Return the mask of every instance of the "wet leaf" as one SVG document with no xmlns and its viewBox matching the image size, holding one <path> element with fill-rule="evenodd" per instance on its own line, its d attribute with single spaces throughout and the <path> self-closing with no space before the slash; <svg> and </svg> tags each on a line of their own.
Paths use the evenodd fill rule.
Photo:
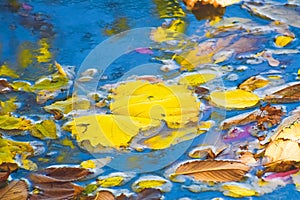
<svg viewBox="0 0 300 200">
<path fill-rule="evenodd" d="M 125 173 L 112 173 L 107 176 L 102 176 L 97 178 L 97 184 L 100 186 L 105 188 L 110 187 L 120 186 L 125 184 L 127 182 L 132 178 L 133 178 L 133 175 Z"/>
<path fill-rule="evenodd" d="M 48 138 L 51 139 L 56 139 L 58 138 L 56 124 L 51 120 L 45 120 L 41 122 L 33 125 L 33 126 L 30 130 L 32 136 L 42 139 Z"/>
<path fill-rule="evenodd" d="M 228 196 L 238 198 L 242 197 L 257 196 L 260 194 L 253 189 L 248 188 L 243 186 L 231 184 L 232 185 L 227 184 L 229 185 L 223 185 L 222 188 L 224 190 L 226 190 L 222 193 L 226 196 Z"/>
<path fill-rule="evenodd" d="M 185 84 L 195 87 L 193 86 L 197 86 L 207 82 L 214 79 L 215 77 L 216 79 L 216 74 L 200 74 L 196 73 L 194 74 L 190 74 L 186 75 L 181 78 L 180 77 L 179 83 L 181 84 Z"/>
<path fill-rule="evenodd" d="M 182 85 L 166 85 L 162 83 L 151 84 L 147 82 L 139 81 L 129 82 L 117 87 L 112 96 L 113 101 L 110 106 L 111 111 L 115 114 L 144 118 L 152 120 L 164 120 L 169 128 L 179 128 L 183 127 L 188 123 L 197 122 L 200 103 L 196 99 L 192 94 L 192 92 Z"/>
<path fill-rule="evenodd" d="M 94 200 L 115 200 L 115 197 L 111 192 L 107 191 L 99 191 L 96 196 Z"/>
<path fill-rule="evenodd" d="M 109 163 L 111 162 L 112 158 L 110 157 L 105 157 L 107 158 L 103 158 L 88 160 L 81 162 L 80 166 L 85 169 L 92 169 L 97 168 L 97 169 L 101 168 L 105 166 Z"/>
<path fill-rule="evenodd" d="M 50 50 L 49 52 L 50 47 L 49 42 L 47 38 L 41 38 L 43 39 L 39 40 L 39 47 L 40 45 L 39 52 L 39 56 L 38 54 L 36 58 L 39 63 L 49 62 L 51 61 L 51 57 L 52 57 Z"/>
<path fill-rule="evenodd" d="M 253 76 L 249 78 L 243 82 L 238 86 L 238 89 L 241 89 L 246 91 L 251 92 L 257 89 L 264 87 L 269 84 L 270 81 L 260 76 Z"/>
<path fill-rule="evenodd" d="M 135 192 L 141 192 L 142 190 L 151 188 L 155 189 L 159 189 L 163 192 L 169 192 L 171 189 L 172 185 L 169 181 L 158 176 L 143 176 L 133 183 L 132 188 Z"/>
<path fill-rule="evenodd" d="M 47 168 L 41 171 L 42 174 L 46 174 L 44 175 L 47 176 L 51 178 L 59 180 L 59 181 L 56 182 L 67 182 L 76 181 L 80 180 L 84 178 L 88 175 L 92 173 L 87 169 L 72 167 L 49 167 L 51 168 Z M 35 181 L 33 182 L 39 183 L 39 182 L 43 183 L 45 181 L 39 180 L 38 179 Z"/>
<path fill-rule="evenodd" d="M 74 184 L 68 182 L 64 183 L 52 182 L 54 183 L 34 183 L 34 187 L 38 190 L 36 192 L 30 196 L 30 200 L 50 200 L 48 199 L 55 200 L 75 199 L 76 199 L 83 190 L 83 188 Z"/>
<path fill-rule="evenodd" d="M 239 109 L 251 107 L 255 106 L 259 101 L 260 100 L 258 96 L 254 94 L 240 89 L 235 89 L 237 90 L 230 90 L 222 92 L 223 91 L 215 91 L 210 94 L 210 101 L 217 106 L 227 108 L 225 109 L 230 109 L 234 108 L 235 109 Z"/>
<path fill-rule="evenodd" d="M 275 43 L 278 47 L 284 47 L 290 43 L 294 38 L 289 36 L 285 36 L 282 35 L 277 37 L 276 36 Z"/>
<path fill-rule="evenodd" d="M 0 79 L 0 94 L 9 92 L 13 90 L 13 88 L 9 82 L 8 82 L 4 79 Z"/>
<path fill-rule="evenodd" d="M 154 0 L 154 2 L 155 4 L 160 18 L 182 18 L 186 16 L 186 15 L 182 8 L 181 7 L 180 2 L 176 1 L 168 1 Z"/>
<path fill-rule="evenodd" d="M 7 200 L 27 200 L 29 195 L 28 192 L 28 186 L 26 182 L 22 180 L 15 180 L 11 182 L 5 187 L 4 188 L 0 188 L 0 199 Z"/>
<path fill-rule="evenodd" d="M 1 115 L 0 118 L 0 129 L 7 130 L 29 130 L 27 129 L 31 128 L 31 121 L 24 118 L 17 118 L 13 116 L 9 115 L 5 114 L 7 115 Z"/>
<path fill-rule="evenodd" d="M 295 83 L 291 83 L 284 85 L 283 85 L 277 88 L 273 88 L 272 91 L 266 91 L 267 95 L 265 96 L 264 101 L 276 103 L 280 103 L 299 102 L 300 100 L 300 82 L 293 82 Z"/>
<path fill-rule="evenodd" d="M 42 77 L 36 81 L 34 85 L 32 86 L 32 90 L 41 90 L 56 91 L 62 89 L 67 88 L 69 84 L 69 78 L 63 75 L 59 72 L 57 72 L 47 77 Z"/>
<path fill-rule="evenodd" d="M 58 93 L 56 92 L 58 91 L 53 92 L 46 90 L 42 90 L 38 92 L 37 93 L 36 101 L 38 104 L 42 104 L 44 103 L 50 99 L 54 99 L 54 97 L 56 97 Z"/>
<path fill-rule="evenodd" d="M 143 200 L 147 199 L 152 200 L 158 200 L 162 199 L 163 196 L 161 191 L 158 189 L 151 188 L 147 188 L 141 191 L 137 194 L 136 200 Z"/>
<path fill-rule="evenodd" d="M 240 2 L 240 0 L 184 0 L 185 3 L 188 7 L 193 8 L 197 2 L 199 2 L 205 5 L 206 4 L 211 4 L 215 6 L 215 7 L 222 6 L 220 7 L 224 7 Z"/>
<path fill-rule="evenodd" d="M 4 76 L 14 78 L 19 78 L 19 76 L 20 75 L 16 74 L 16 72 L 11 69 L 5 64 L 4 63 L 1 67 L 0 65 L 0 76 Z"/>
<path fill-rule="evenodd" d="M 180 165 L 176 170 L 174 175 L 186 175 L 191 176 L 196 180 L 204 181 L 223 182 L 236 181 L 240 181 L 249 170 L 250 168 L 246 165 L 240 162 L 234 161 L 222 161 L 212 160 L 208 160 L 206 161 L 191 161 Z"/>
<path fill-rule="evenodd" d="M 267 105 L 263 107 L 261 105 L 260 110 L 261 112 L 256 116 L 257 124 L 258 128 L 262 130 L 266 130 L 266 129 L 275 125 L 278 125 L 281 121 L 281 119 L 284 113 L 282 109 L 282 108 L 275 107 L 270 105 L 271 104 L 267 104 Z"/>
<path fill-rule="evenodd" d="M 2 172 L 1 170 L 0 175 L 0 184 L 2 187 L 3 183 L 5 183 L 6 182 L 10 174 L 10 171 L 8 171 Z"/>
<path fill-rule="evenodd" d="M 62 101 L 57 101 L 52 104 L 48 106 L 45 106 L 44 109 L 48 112 L 58 112 L 63 114 L 67 114 L 74 110 L 74 111 L 79 110 L 88 110 L 90 107 L 90 102 L 88 99 L 79 97 L 71 97 L 66 100 Z"/>
<path fill-rule="evenodd" d="M 14 97 L 6 101 L 0 101 L 0 115 L 6 115 L 10 113 L 15 111 L 17 109 L 17 105 L 15 104 L 16 100 L 16 98 Z"/>
<path fill-rule="evenodd" d="M 193 149 L 189 152 L 189 156 L 192 158 L 206 158 L 213 159 L 215 158 L 224 151 L 227 147 L 228 146 L 221 147 L 223 148 L 207 145 L 202 145 Z"/>
</svg>

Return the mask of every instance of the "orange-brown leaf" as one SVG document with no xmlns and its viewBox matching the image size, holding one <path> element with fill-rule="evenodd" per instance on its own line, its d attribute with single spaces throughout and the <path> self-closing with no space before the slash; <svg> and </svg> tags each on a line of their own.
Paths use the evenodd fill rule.
<svg viewBox="0 0 300 200">
<path fill-rule="evenodd" d="M 265 96 L 264 100 L 268 102 L 278 103 L 282 103 L 299 102 L 300 100 L 300 82 L 296 82 L 298 83 L 293 83 L 295 84 L 285 86 L 284 88 L 274 92 L 275 93 L 270 94 Z"/>
<path fill-rule="evenodd" d="M 97 195 L 94 200 L 115 200 L 115 197 L 111 192 L 107 191 L 99 191 L 97 194 Z"/>
<path fill-rule="evenodd" d="M 248 166 L 240 162 L 234 161 L 222 161 L 212 160 L 209 160 L 205 161 L 196 161 L 188 162 L 179 166 L 175 171 L 175 175 L 185 175 L 192 176 L 194 179 L 202 181 L 224 182 L 233 181 L 240 181 L 243 177 L 249 170 Z"/>
<path fill-rule="evenodd" d="M 52 168 L 48 168 L 41 171 L 44 174 L 49 177 L 60 180 L 60 181 L 65 182 L 77 181 L 84 178 L 91 173 L 88 169 L 72 167 L 50 167 Z"/>
<path fill-rule="evenodd" d="M 7 200 L 27 200 L 28 196 L 28 186 L 25 181 L 21 180 L 16 180 L 11 182 L 5 187 L 0 189 L 0 199 Z"/>
</svg>

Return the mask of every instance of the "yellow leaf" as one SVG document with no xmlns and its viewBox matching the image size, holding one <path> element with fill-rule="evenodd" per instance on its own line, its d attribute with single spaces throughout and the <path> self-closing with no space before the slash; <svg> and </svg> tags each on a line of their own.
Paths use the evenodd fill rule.
<svg viewBox="0 0 300 200">
<path fill-rule="evenodd" d="M 31 121 L 24 118 L 17 118 L 10 115 L 1 115 L 0 118 L 0 129 L 9 130 L 28 130 L 31 126 Z"/>
<path fill-rule="evenodd" d="M 183 39 L 183 34 L 179 32 L 171 30 L 166 28 L 158 27 L 152 31 L 150 36 L 151 40 L 155 41 L 160 43 L 172 40 L 179 40 Z M 178 27 L 180 31 L 183 28 L 179 27 Z"/>
<path fill-rule="evenodd" d="M 258 76 L 253 76 L 249 78 L 242 83 L 238 86 L 238 89 L 240 89 L 250 92 L 254 91 L 256 89 L 264 87 L 268 84 L 269 84 L 270 81 L 267 80 L 262 77 Z"/>
<path fill-rule="evenodd" d="M 3 101 L 5 102 L 0 101 L 0 113 L 1 115 L 5 115 L 15 111 L 17 109 L 17 105 L 15 104 L 16 98 L 17 97 L 15 97 L 10 99 L 6 101 Z"/>
<path fill-rule="evenodd" d="M 102 158 L 96 159 L 88 160 L 81 162 L 80 166 L 83 168 L 88 169 L 94 169 L 94 168 L 98 169 L 103 167 L 109 163 L 110 161 L 111 163 L 112 158 L 110 157 L 104 157 L 106 158 Z"/>
<path fill-rule="evenodd" d="M 144 176 L 133 183 L 132 188 L 135 192 L 139 192 L 145 189 L 150 188 L 156 188 L 162 190 L 160 191 L 166 192 L 170 191 L 172 185 L 171 184 L 168 180 L 162 178 L 157 176 Z"/>
<path fill-rule="evenodd" d="M 175 131 L 170 131 L 167 133 L 163 133 L 165 132 L 155 135 L 155 136 L 145 140 L 143 143 L 145 145 L 149 148 L 154 149 L 164 149 L 169 147 L 172 145 L 178 144 L 178 143 L 192 139 L 200 135 L 208 130 L 213 125 L 212 121 L 206 121 L 208 122 L 203 122 L 197 127 L 192 127 L 179 129 Z"/>
<path fill-rule="evenodd" d="M 294 38 L 290 36 L 285 36 L 281 35 L 281 36 L 276 37 L 275 42 L 276 45 L 280 47 L 283 47 L 289 44 Z"/>
<path fill-rule="evenodd" d="M 87 99 L 79 97 L 71 97 L 64 101 L 57 101 L 52 104 L 48 106 L 45 106 L 44 109 L 48 112 L 54 111 L 58 111 L 64 114 L 67 114 L 74 110 L 88 110 L 90 107 L 90 101 Z"/>
<path fill-rule="evenodd" d="M 15 88 L 13 89 L 19 91 L 32 92 L 32 88 L 30 87 L 32 87 L 30 83 L 29 82 L 21 81 L 15 81 L 12 83 L 12 87 Z"/>
<path fill-rule="evenodd" d="M 22 168 L 27 170 L 34 171 L 38 169 L 38 168 L 37 164 L 30 160 L 24 159 L 21 164 L 22 164 L 21 166 Z"/>
<path fill-rule="evenodd" d="M 196 73 L 198 74 L 194 74 L 183 76 L 179 81 L 180 84 L 186 84 L 194 87 L 207 82 L 215 78 L 216 78 L 216 74 L 200 74 Z"/>
<path fill-rule="evenodd" d="M 51 120 L 45 120 L 40 123 L 34 124 L 31 130 L 31 135 L 38 138 L 42 139 L 47 138 L 52 139 L 56 139 L 58 138 L 57 133 L 56 124 Z"/>
<path fill-rule="evenodd" d="M 59 90 L 68 86 L 69 82 L 69 78 L 63 75 L 58 72 L 53 74 L 48 77 L 43 77 L 37 80 L 33 86 L 32 87 L 33 90 L 43 90 L 54 91 Z"/>
<path fill-rule="evenodd" d="M 122 185 L 122 184 L 124 180 L 125 179 L 121 176 L 111 176 L 113 177 L 109 177 L 102 179 L 98 179 L 97 182 L 101 187 L 113 187 Z"/>
<path fill-rule="evenodd" d="M 19 76 L 20 75 L 16 74 L 16 72 L 11 69 L 5 64 L 4 63 L 1 67 L 0 65 L 0 76 L 6 76 L 14 78 L 19 78 Z"/>
<path fill-rule="evenodd" d="M 254 106 L 259 102 L 260 98 L 256 95 L 250 92 L 245 91 L 240 89 L 235 89 L 237 90 L 230 90 L 222 92 L 223 91 L 215 91 L 210 94 L 210 101 L 217 106 L 226 108 L 227 109 L 232 109 L 232 108 L 236 109 L 240 109 Z"/>
<path fill-rule="evenodd" d="M 264 156 L 270 158 L 270 162 L 285 161 L 294 161 L 299 162 L 300 160 L 300 150 L 298 142 L 289 140 L 285 141 L 286 140 L 278 140 L 272 141 L 267 147 Z"/>
<path fill-rule="evenodd" d="M 243 186 L 235 185 L 231 184 L 233 185 L 226 184 L 228 185 L 224 185 L 223 184 L 222 189 L 226 191 L 224 191 L 224 195 L 237 198 L 244 197 L 254 196 L 258 196 L 258 192 L 257 192 L 254 190 Z"/>
<path fill-rule="evenodd" d="M 149 82 L 135 81 L 136 82 L 131 82 L 118 86 L 112 96 L 113 101 L 110 106 L 111 111 L 115 114 L 143 118 L 147 118 L 153 120 L 164 120 L 169 128 L 179 128 L 184 127 L 185 124 L 199 121 L 198 120 L 198 116 L 200 107 L 200 102 L 192 95 L 192 91 L 188 90 L 184 85 L 176 85 L 168 86 L 162 83 L 150 84 Z"/>
<path fill-rule="evenodd" d="M 84 161 L 79 165 L 83 168 L 88 169 L 92 169 L 96 168 L 96 165 L 93 160 L 86 160 L 88 161 Z"/>
<path fill-rule="evenodd" d="M 150 119 L 116 115 L 89 115 L 91 116 L 86 116 L 75 118 L 72 122 L 68 124 L 73 134 L 78 142 L 89 141 L 91 145 L 95 147 L 99 145 L 106 147 L 112 147 L 116 148 L 128 146 L 132 138 L 139 133 L 140 129 L 148 129 L 148 127 L 153 127 L 161 125 L 159 121 L 153 121 Z"/>
</svg>

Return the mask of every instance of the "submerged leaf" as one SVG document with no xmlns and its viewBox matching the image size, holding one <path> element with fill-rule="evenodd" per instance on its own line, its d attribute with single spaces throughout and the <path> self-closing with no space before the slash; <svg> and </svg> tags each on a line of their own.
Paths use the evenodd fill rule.
<svg viewBox="0 0 300 200">
<path fill-rule="evenodd" d="M 6 76 L 14 78 L 19 78 L 19 75 L 11 69 L 5 64 L 4 63 L 1 67 L 0 65 L 0 76 Z"/>
<path fill-rule="evenodd" d="M 27 129 L 31 128 L 31 121 L 24 118 L 17 118 L 13 116 L 9 115 L 1 115 L 0 118 L 0 129 L 9 130 L 29 130 Z"/>
<path fill-rule="evenodd" d="M 223 161 L 211 160 L 208 160 L 204 161 L 192 161 L 182 164 L 176 169 L 175 174 L 176 175 L 185 175 L 192 176 L 195 180 L 208 181 L 219 182 L 240 181 L 243 177 L 249 170 L 250 168 L 246 165 L 240 162 L 234 161 Z"/>
<path fill-rule="evenodd" d="M 240 89 L 235 89 L 237 90 L 230 90 L 222 92 L 223 91 L 215 91 L 210 94 L 210 99 L 212 103 L 218 106 L 223 107 L 228 109 L 235 108 L 239 109 L 251 107 L 256 105 L 259 101 L 260 100 L 258 96 L 254 94 Z"/>
<path fill-rule="evenodd" d="M 28 192 L 28 186 L 26 182 L 22 180 L 15 180 L 11 182 L 5 187 L 4 188 L 0 188 L 0 199 L 7 200 L 27 200 L 29 195 Z"/>
<path fill-rule="evenodd" d="M 6 115 L 10 113 L 15 111 L 17 109 L 17 105 L 15 104 L 16 98 L 12 98 L 8 100 L 3 102 L 1 100 L 0 103 L 0 115 Z"/>
</svg>

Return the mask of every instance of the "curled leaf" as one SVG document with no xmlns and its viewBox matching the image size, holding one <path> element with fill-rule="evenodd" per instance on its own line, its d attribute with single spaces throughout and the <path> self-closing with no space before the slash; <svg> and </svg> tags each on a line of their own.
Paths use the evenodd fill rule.
<svg viewBox="0 0 300 200">
<path fill-rule="evenodd" d="M 222 161 L 212 160 L 208 160 L 206 161 L 193 161 L 182 164 L 177 168 L 174 175 L 187 175 L 192 177 L 196 180 L 204 181 L 223 182 L 236 181 L 240 181 L 249 170 L 250 168 L 246 165 L 240 162 L 234 161 Z"/>
<path fill-rule="evenodd" d="M 250 78 L 246 80 L 238 86 L 238 89 L 240 89 L 250 92 L 254 91 L 256 89 L 264 87 L 270 82 L 262 77 L 258 76 L 253 76 L 251 77 Z"/>
<path fill-rule="evenodd" d="M 264 100 L 268 102 L 280 103 L 299 102 L 300 100 L 300 82 L 293 82 L 295 83 L 290 83 L 279 87 L 277 88 L 272 89 L 272 91 L 268 91 L 265 93 L 272 93 L 265 96 Z"/>
</svg>

